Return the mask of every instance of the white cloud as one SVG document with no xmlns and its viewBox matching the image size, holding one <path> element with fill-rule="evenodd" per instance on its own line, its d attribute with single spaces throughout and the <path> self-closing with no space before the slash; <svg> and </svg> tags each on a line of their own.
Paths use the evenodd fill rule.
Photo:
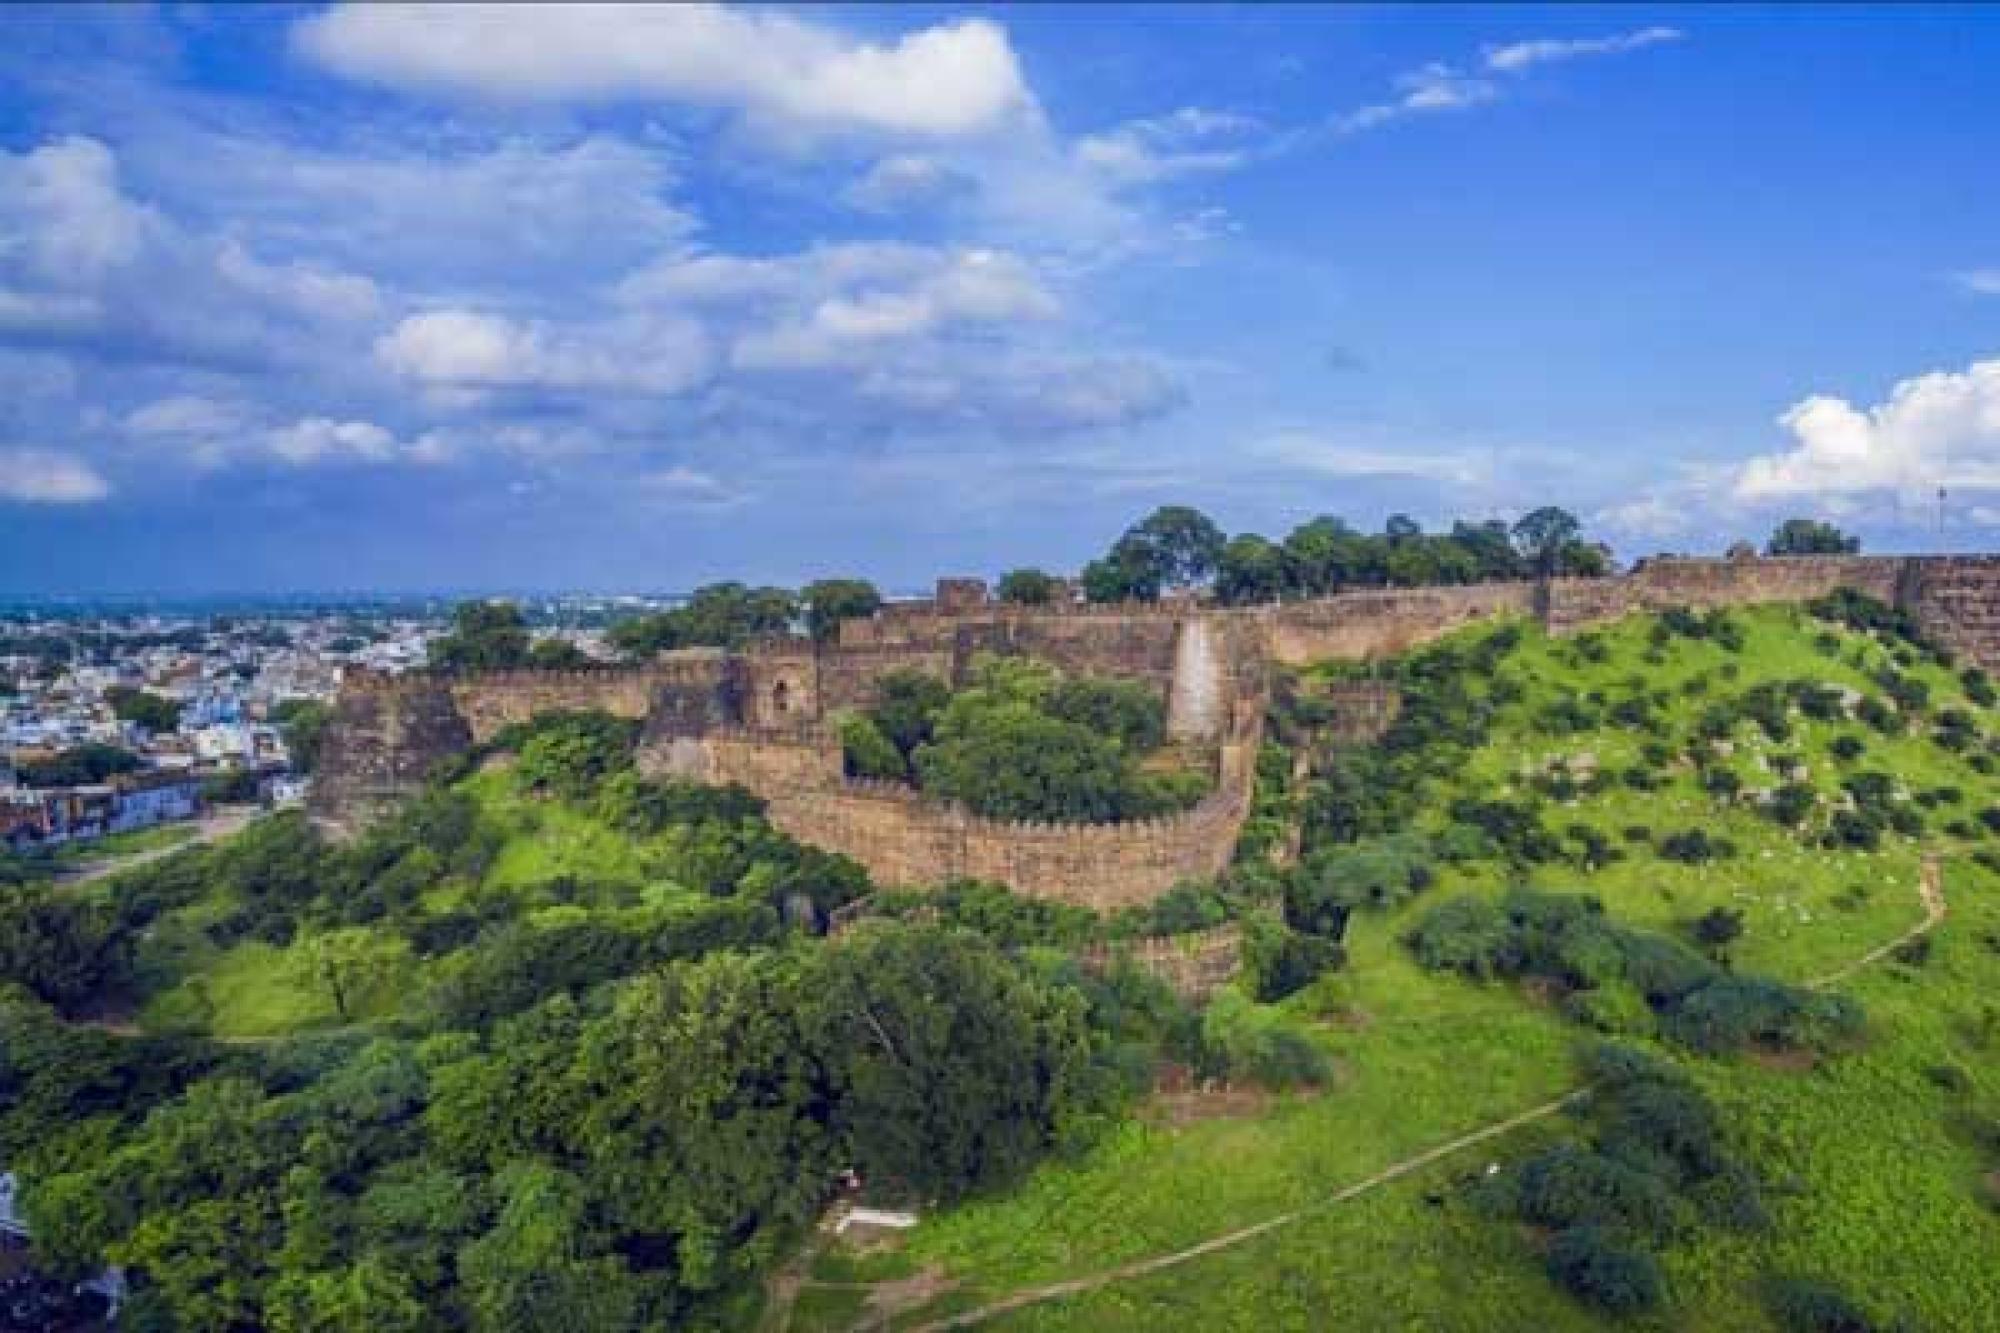
<svg viewBox="0 0 2000 1333">
<path fill-rule="evenodd" d="M 1433 62 L 1398 77 L 1399 96 L 1390 101 L 1367 105 L 1334 121 L 1336 130 L 1346 133 L 1357 133 L 1412 116 L 1467 109 L 1494 100 L 1500 94 L 1497 86 L 1490 81 L 1466 74 L 1443 62 Z"/>
<path fill-rule="evenodd" d="M 1150 184 L 1192 174 L 1232 170 L 1248 161 L 1254 149 L 1250 137 L 1261 129 L 1260 123 L 1250 117 L 1196 107 L 1184 107 L 1168 115 L 1129 121 L 1107 132 L 1080 138 L 1073 149 L 1078 161 L 1116 185 Z"/>
<path fill-rule="evenodd" d="M 333 321 L 361 321 L 376 316 L 382 301 L 374 281 L 302 261 L 285 264 L 264 264 L 232 239 L 221 246 L 216 259 L 217 271 L 246 291 L 309 318 Z"/>
<path fill-rule="evenodd" d="M 324 417 L 310 417 L 271 431 L 266 438 L 267 446 L 273 454 L 289 463 L 303 465 L 343 458 L 371 462 L 391 461 L 399 451 L 395 436 L 383 427 L 367 421 L 338 421 Z"/>
<path fill-rule="evenodd" d="M 1863 409 L 1839 397 L 1813 395 L 1792 406 L 1778 421 L 1797 441 L 1791 449 L 1749 460 L 1737 473 L 1733 490 L 1738 498 L 1748 500 L 1790 495 L 1825 495 L 1952 486 L 1975 488 L 2000 486 L 2000 359 L 1975 363 L 1962 372 L 1932 372 L 1896 383 L 1885 402 Z"/>
<path fill-rule="evenodd" d="M 875 214 L 938 207 L 972 195 L 977 188 L 974 178 L 933 157 L 914 154 L 895 154 L 880 160 L 843 192 L 843 198 L 855 207 Z"/>
<path fill-rule="evenodd" d="M 821 256 L 833 261 L 829 271 L 792 270 L 804 285 L 825 284 L 834 290 L 742 335 L 733 346 L 732 363 L 743 369 L 783 369 L 839 365 L 871 357 L 885 344 L 904 342 L 967 326 L 994 326 L 1053 319 L 1061 307 L 1025 260 L 1004 252 L 974 249 L 955 252 L 864 252 L 857 257 L 834 252 Z M 891 265 L 905 266 L 896 283 L 852 279 L 872 267 L 878 274 Z M 841 263 L 848 258 L 862 258 L 861 266 Z"/>
<path fill-rule="evenodd" d="M 541 321 L 520 321 L 496 314 L 450 308 L 407 317 L 375 343 L 376 358 L 396 372 L 427 385 L 475 389 L 540 388 L 560 390 L 604 389 L 659 394 L 678 393 L 708 378 L 712 362 L 710 343 L 700 326 L 682 318 L 634 315 L 607 322 L 562 329 Z"/>
<path fill-rule="evenodd" d="M 1663 26 L 1652 26 L 1601 38 L 1579 39 L 1541 39 L 1487 47 L 1483 55 L 1488 68 L 1508 73 L 1517 73 L 1537 65 L 1588 57 L 1618 54 L 1682 40 L 1684 35 L 1680 30 Z"/>
<path fill-rule="evenodd" d="M 1961 271 L 1952 276 L 1956 284 L 1969 293 L 1984 296 L 2000 296 L 2000 267 Z"/>
<path fill-rule="evenodd" d="M 0 499 L 36 504 L 81 504 L 100 500 L 110 493 L 109 485 L 87 460 L 75 454 L 34 448 L 10 447 L 0 449 Z"/>
<path fill-rule="evenodd" d="M 923 28 L 886 45 L 858 41 L 824 25 L 769 11 L 706 5 L 423 6 L 349 3 L 304 20 L 293 31 L 296 47 L 337 74 L 405 89 L 506 99 L 579 102 L 653 99 L 735 110 L 756 121 L 812 129 L 849 129 L 944 137 L 986 132 L 1034 108 L 1005 29 L 987 20 L 965 19 Z"/>
<path fill-rule="evenodd" d="M 120 188 L 116 158 L 103 143 L 82 136 L 52 141 L 21 155 L 0 151 L 0 258 L 18 254 L 35 276 L 69 286 L 97 279 L 108 271 L 128 264 L 137 256 L 156 218 L 126 197 Z"/>
<path fill-rule="evenodd" d="M 153 401 L 129 413 L 124 420 L 125 429 L 133 434 L 146 437 L 185 437 L 227 435 L 244 430 L 248 414 L 238 405 L 191 394 L 183 394 Z"/>
<path fill-rule="evenodd" d="M 643 475 L 640 479 L 642 486 L 655 497 L 675 506 L 691 508 L 726 508 L 742 503 L 747 497 L 714 476 L 685 466 L 677 465 Z"/>
</svg>

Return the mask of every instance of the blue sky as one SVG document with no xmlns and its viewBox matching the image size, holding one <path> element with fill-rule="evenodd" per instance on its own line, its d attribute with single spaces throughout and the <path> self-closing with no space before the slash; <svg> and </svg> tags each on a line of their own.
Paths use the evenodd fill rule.
<svg viewBox="0 0 2000 1333">
<path fill-rule="evenodd" d="M 1991 547 L 2000 528 L 2000 23 L 1969 9 L 1531 8 L 718 8 L 413 10 L 367 7 L 9 8 L 0 13 L 0 593 L 425 588 L 684 588 L 719 576 L 790 582 L 843 571 L 906 587 L 940 572 L 1079 564 L 1154 504 L 1197 503 L 1230 529 L 1281 533 L 1320 512 L 1372 527 L 1399 510 L 1431 523 L 1564 503 L 1623 554 L 1717 548 L 1793 512 L 1834 516 L 1879 549 Z"/>
</svg>

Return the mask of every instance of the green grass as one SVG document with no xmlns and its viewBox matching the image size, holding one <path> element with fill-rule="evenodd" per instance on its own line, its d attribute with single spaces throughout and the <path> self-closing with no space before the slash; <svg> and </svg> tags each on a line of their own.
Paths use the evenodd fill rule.
<svg viewBox="0 0 2000 1333">
<path fill-rule="evenodd" d="M 1515 990 L 1422 973 L 1397 941 L 1412 920 L 1450 892 L 1500 893 L 1519 878 L 1494 863 L 1448 868 L 1437 887 L 1393 914 L 1354 918 L 1348 967 L 1284 1006 L 1339 1060 L 1337 1085 L 1317 1096 L 1287 1098 L 1259 1117 L 1166 1129 L 1133 1122 L 1077 1160 L 1047 1164 L 1016 1190 L 929 1217 L 908 1242 L 913 1259 L 940 1263 L 965 1285 L 919 1318 L 1189 1245 L 1314 1201 L 1422 1149 L 1540 1102 L 1573 1084 L 1571 1051 L 1588 1035 Z M 1710 1231 L 1667 1252 L 1672 1299 L 1663 1313 L 1619 1324 L 1638 1329 L 1769 1328 L 1754 1291 L 1760 1275 L 1782 1271 L 1839 1281 L 1880 1316 L 1909 1313 L 1931 1329 L 2000 1328 L 2000 1210 L 1981 1201 L 1981 1176 L 2000 1162 L 1953 1127 L 1969 1114 L 2000 1115 L 2000 877 L 1959 857 L 1945 873 L 1952 911 L 1921 968 L 1886 960 L 1844 984 L 1871 1015 L 1863 1047 L 1800 1072 L 1755 1062 L 1687 1060 L 1768 1182 L 1776 1227 L 1760 1236 Z M 1757 761 L 1795 755 L 1820 793 L 1837 793 L 1843 773 L 1881 768 L 1912 790 L 1957 785 L 1966 799 L 1930 813 L 1924 842 L 1890 835 L 1876 854 L 1827 851 L 1748 806 L 1713 797 L 1686 765 L 1651 793 L 1620 786 L 1545 809 L 1547 825 L 1587 824 L 1632 854 L 1592 873 L 1566 864 L 1537 867 L 1525 878 L 1541 888 L 1594 892 L 1620 921 L 1676 932 L 1711 906 L 1742 910 L 1746 933 L 1730 951 L 1735 965 L 1800 982 L 1831 972 L 1918 923 L 1921 847 L 1946 843 L 1941 825 L 1995 803 L 2000 785 L 1930 739 L 1928 726 L 1887 738 L 1855 721 L 1819 722 L 1793 715 L 1794 736 L 1777 746 L 1749 722 L 1737 729 L 1728 761 L 1750 787 L 1776 783 Z M 1600 1328 L 1612 1323 L 1572 1302 L 1542 1276 L 1535 1237 L 1467 1209 L 1450 1185 L 1569 1129 L 1558 1119 L 1473 1149 L 1279 1231 L 1160 1273 L 1020 1311 L 992 1323 L 1006 1329 Z M 1556 699 L 1598 692 L 1609 705 L 1636 689 L 1668 692 L 1659 712 L 1668 744 L 1681 753 L 1703 708 L 1765 681 L 1808 679 L 1881 695 L 1870 675 L 1890 651 L 1866 636 L 1842 632 L 1833 656 L 1814 643 L 1826 627 L 1795 607 L 1735 613 L 1746 639 L 1740 652 L 1682 637 L 1655 653 L 1644 616 L 1596 632 L 1604 653 L 1528 630 L 1500 671 L 1521 688 L 1482 747 L 1426 800 L 1425 826 L 1442 828 L 1453 795 L 1522 795 L 1525 770 L 1587 753 L 1614 770 L 1636 763 L 1649 736 L 1611 723 L 1574 736 L 1549 733 L 1537 720 Z M 1737 844 L 1735 857 L 1692 866 L 1663 860 L 1620 835 L 1636 823 L 1658 835 L 1696 827 Z M 1966 706 L 1992 736 L 2000 715 L 1970 706 L 1953 672 L 1926 660 L 1906 672 L 1931 686 L 1931 711 Z M 1868 752 L 1843 764 L 1829 747 L 1843 733 L 1863 736 Z"/>
</svg>

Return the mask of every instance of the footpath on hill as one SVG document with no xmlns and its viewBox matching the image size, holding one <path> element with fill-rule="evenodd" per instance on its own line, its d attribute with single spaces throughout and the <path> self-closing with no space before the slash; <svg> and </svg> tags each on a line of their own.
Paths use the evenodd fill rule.
<svg viewBox="0 0 2000 1333">
<path fill-rule="evenodd" d="M 1317 1201 L 1207 1239 L 1187 1247 L 1056 1282 L 1021 1289 L 988 1304 L 915 1326 L 914 1333 L 936 1333 L 975 1326 L 1023 1308 L 1066 1298 L 1173 1268 L 1242 1244 L 1369 1193 L 1472 1146 L 1504 1136 L 1557 1113 L 1589 1096 L 1587 1085 L 1396 1162 Z M 1804 983 L 1817 990 L 1836 985 L 1939 927 L 1947 914 L 1940 852 L 1924 853 L 1917 888 L 1924 915 L 1915 926 L 1837 970 Z M 788 1326 L 791 1303 L 802 1286 L 819 1286 L 794 1267 L 783 1284 L 774 1284 L 773 1305 L 763 1326 L 780 1331 Z M 873 1302 L 856 1329 L 879 1329 L 909 1306 L 901 1301 Z"/>
</svg>

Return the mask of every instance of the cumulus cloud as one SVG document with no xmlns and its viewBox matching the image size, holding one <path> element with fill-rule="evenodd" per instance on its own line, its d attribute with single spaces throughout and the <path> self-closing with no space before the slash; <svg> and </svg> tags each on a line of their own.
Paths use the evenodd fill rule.
<svg viewBox="0 0 2000 1333">
<path fill-rule="evenodd" d="M 375 354 L 383 364 L 402 375 L 428 385 L 473 389 L 539 388 L 558 390 L 615 390 L 659 394 L 676 394 L 706 379 L 712 363 L 709 341 L 700 326 L 685 319 L 637 315 L 600 323 L 561 328 L 542 321 L 519 321 L 502 315 L 449 308 L 406 317 L 375 343 Z"/>
<path fill-rule="evenodd" d="M 1793 448 L 1747 461 L 1734 478 L 1734 494 L 1744 501 L 1791 495 L 1832 495 L 1951 486 L 1984 488 L 2000 486 L 2000 359 L 1974 363 L 1965 370 L 1932 372 L 1898 382 L 1884 402 L 1863 409 L 1840 397 L 1814 394 L 1791 407 L 1778 422 L 1795 440 Z"/>
<path fill-rule="evenodd" d="M 293 31 L 296 48 L 336 74 L 407 90 L 535 101 L 657 100 L 728 109 L 773 125 L 948 137 L 986 132 L 1032 110 L 1033 102 L 1005 30 L 990 21 L 969 18 L 920 29 L 886 45 L 860 41 L 825 25 L 773 12 L 708 5 L 420 6 L 346 4 L 301 21 Z"/>
<path fill-rule="evenodd" d="M 1008 253 L 978 249 L 922 256 L 923 271 L 906 275 L 903 283 L 863 285 L 829 295 L 775 323 L 746 332 L 734 345 L 732 363 L 747 369 L 799 368 L 840 364 L 866 357 L 879 346 L 933 335 L 954 327 L 1040 321 L 1056 317 L 1061 307 L 1025 261 Z"/>
<path fill-rule="evenodd" d="M 104 498 L 110 491 L 109 485 L 87 460 L 73 453 L 26 447 L 0 447 L 0 499 L 32 504 L 69 505 L 88 503 Z"/>
<path fill-rule="evenodd" d="M 373 462 L 390 461 L 399 452 L 396 437 L 387 429 L 368 421 L 338 421 L 324 417 L 310 417 L 271 431 L 266 438 L 269 451 L 289 464 L 304 465 L 339 459 Z"/>
<path fill-rule="evenodd" d="M 135 259 L 156 217 L 122 193 L 116 159 L 109 148 L 94 139 L 72 136 L 17 154 L 0 151 L 0 256 L 12 256 L 35 277 L 69 286 L 91 281 Z"/>
<path fill-rule="evenodd" d="M 1085 136 L 1077 141 L 1074 152 L 1081 163 L 1117 185 L 1149 184 L 1193 174 L 1224 171 L 1242 166 L 1255 151 L 1252 137 L 1262 130 L 1260 122 L 1244 115 L 1189 106 L 1163 116 L 1130 120 L 1102 134 Z"/>
<path fill-rule="evenodd" d="M 1597 56 L 1612 55 L 1680 41 L 1685 36 L 1679 29 L 1663 26 L 1650 27 L 1599 38 L 1577 39 L 1541 39 L 1487 47 L 1483 55 L 1488 68 L 1509 73 L 1517 73 L 1537 65 Z"/>
</svg>

